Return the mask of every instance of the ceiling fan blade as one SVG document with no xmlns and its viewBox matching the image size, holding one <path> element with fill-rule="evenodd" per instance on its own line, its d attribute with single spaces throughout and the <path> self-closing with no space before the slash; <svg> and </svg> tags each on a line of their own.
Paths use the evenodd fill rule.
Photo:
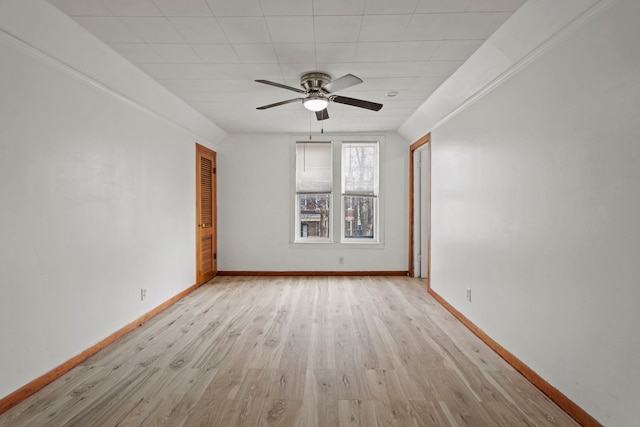
<svg viewBox="0 0 640 427">
<path fill-rule="evenodd" d="M 290 99 L 288 100 L 275 103 L 258 107 L 255 109 L 262 110 L 274 107 L 291 103 L 305 99 L 303 98 L 293 98 L 295 99 Z"/>
<path fill-rule="evenodd" d="M 381 104 L 364 100 L 335 95 L 330 97 L 331 101 L 339 103 L 353 106 L 367 109 L 375 111 L 379 111 L 383 106 L 383 104 Z"/>
<path fill-rule="evenodd" d="M 322 87 L 323 91 L 327 93 L 331 93 L 339 91 L 364 82 L 356 76 L 351 74 L 346 75 L 341 77 L 330 82 Z"/>
<path fill-rule="evenodd" d="M 306 91 L 301 89 L 278 83 L 266 80 L 255 80 L 255 82 L 261 83 L 293 91 L 304 94 L 306 94 Z"/>
<path fill-rule="evenodd" d="M 318 111 L 316 113 L 316 117 L 318 121 L 329 119 L 328 109 L 327 111 L 326 107 L 324 110 Z"/>
</svg>

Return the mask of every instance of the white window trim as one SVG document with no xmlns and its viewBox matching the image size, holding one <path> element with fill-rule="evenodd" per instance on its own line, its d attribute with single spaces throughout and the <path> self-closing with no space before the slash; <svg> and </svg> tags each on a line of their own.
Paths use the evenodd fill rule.
<svg viewBox="0 0 640 427">
<path fill-rule="evenodd" d="M 290 247 L 316 249 L 333 249 L 337 248 L 346 249 L 383 249 L 385 240 L 384 233 L 386 219 L 384 213 L 385 173 L 384 166 L 386 162 L 385 151 L 386 144 L 384 135 L 355 135 L 333 134 L 321 134 L 291 135 L 290 140 L 290 169 L 291 173 L 290 186 L 290 215 L 289 219 L 290 235 L 289 239 Z M 330 201 L 332 207 L 330 215 L 330 239 L 321 241 L 297 240 L 297 225 L 298 217 L 296 185 L 296 142 L 325 142 L 332 141 L 333 179 L 334 185 Z M 376 207 L 377 223 L 377 239 L 351 239 L 343 240 L 342 201 L 341 169 L 342 143 L 350 142 L 378 142 L 378 191 Z M 337 226 L 333 222 L 337 220 L 342 223 Z"/>
</svg>

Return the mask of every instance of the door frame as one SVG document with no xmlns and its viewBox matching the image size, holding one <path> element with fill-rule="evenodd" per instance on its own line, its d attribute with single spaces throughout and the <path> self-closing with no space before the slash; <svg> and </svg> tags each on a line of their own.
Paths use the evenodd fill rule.
<svg viewBox="0 0 640 427">
<path fill-rule="evenodd" d="M 196 167 L 195 175 L 196 181 L 196 195 L 195 199 L 196 207 L 195 230 L 196 234 L 196 282 L 199 286 L 212 278 L 204 279 L 201 269 L 201 251 L 202 253 L 200 230 L 200 218 L 201 206 L 200 193 L 201 181 L 200 156 L 204 155 L 212 158 L 212 165 L 213 169 L 212 174 L 212 222 L 211 226 L 212 230 L 212 246 L 213 258 L 212 263 L 213 277 L 217 276 L 217 161 L 216 152 L 206 147 L 196 143 L 195 163 Z"/>
<path fill-rule="evenodd" d="M 428 250 L 427 259 L 427 287 L 430 288 L 431 278 L 431 174 L 431 134 L 429 133 L 410 145 L 409 166 L 409 244 L 408 273 L 410 277 L 413 277 L 415 268 L 414 263 L 414 231 L 415 227 L 414 220 L 414 197 L 415 187 L 414 183 L 415 175 L 413 158 L 416 150 L 426 145 L 430 145 L 427 158 L 428 162 L 427 203 L 427 246 Z"/>
</svg>

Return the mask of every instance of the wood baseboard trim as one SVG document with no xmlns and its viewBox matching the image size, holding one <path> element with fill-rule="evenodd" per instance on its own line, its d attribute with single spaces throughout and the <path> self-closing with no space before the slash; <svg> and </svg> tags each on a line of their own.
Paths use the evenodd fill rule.
<svg viewBox="0 0 640 427">
<path fill-rule="evenodd" d="M 220 276 L 407 276 L 409 272 L 405 271 L 218 271 L 217 275 Z"/>
<path fill-rule="evenodd" d="M 493 350 L 530 382 L 547 396 L 583 427 L 602 427 L 602 425 L 593 417 L 534 371 L 523 362 L 491 338 L 437 293 L 429 288 L 428 293 L 432 296 L 448 311 L 484 342 Z"/>
<path fill-rule="evenodd" d="M 0 414 L 2 414 L 18 404 L 50 383 L 57 379 L 95 354 L 105 348 L 136 328 L 143 324 L 201 286 L 196 284 L 191 286 L 130 323 L 88 349 L 70 359 L 52 370 L 37 378 L 0 400 Z"/>
</svg>

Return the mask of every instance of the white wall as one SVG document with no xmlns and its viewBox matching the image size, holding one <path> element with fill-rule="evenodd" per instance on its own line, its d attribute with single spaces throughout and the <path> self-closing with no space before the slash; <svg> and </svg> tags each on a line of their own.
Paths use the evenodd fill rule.
<svg viewBox="0 0 640 427">
<path fill-rule="evenodd" d="M 635 426 L 640 416 L 640 311 L 636 305 L 640 299 L 640 138 L 640 51 L 637 44 L 640 39 L 640 3 L 634 0 L 621 0 L 614 3 L 491 92 L 432 132 L 432 287 L 485 332 L 606 426 Z M 472 288 L 472 303 L 465 302 L 465 287 Z"/>
<path fill-rule="evenodd" d="M 95 81 L 8 34 L 5 26 L 0 26 L 0 254 L 0 396 L 8 394 L 88 348 L 194 283 L 195 275 L 195 135 L 184 128 L 184 123 L 176 125 L 116 94 Z M 36 29 L 40 21 L 27 19 L 35 2 L 26 2 L 23 9 L 16 7 L 10 11 L 14 16 L 3 15 L 2 22 L 25 20 Z M 95 50 L 79 50 L 74 53 L 84 62 L 101 49 L 97 44 Z M 128 73 L 113 62 L 111 72 L 126 80 Z M 51 47 L 56 43 L 55 32 L 50 32 L 47 42 Z M 140 301 L 140 288 L 147 288 L 147 300 Z"/>
<path fill-rule="evenodd" d="M 395 133 L 385 134 L 381 154 L 381 186 L 384 215 L 384 247 L 364 247 L 360 245 L 342 245 L 310 246 L 290 244 L 293 209 L 291 184 L 292 174 L 292 138 L 288 135 L 277 134 L 267 135 L 235 135 L 228 138 L 220 149 L 218 161 L 218 177 L 220 184 L 218 193 L 219 271 L 361 271 L 384 270 L 407 271 L 408 227 L 408 148 L 406 142 Z M 344 265 L 338 264 L 338 256 L 344 256 Z M 325 135 L 324 140 L 332 137 Z"/>
</svg>

